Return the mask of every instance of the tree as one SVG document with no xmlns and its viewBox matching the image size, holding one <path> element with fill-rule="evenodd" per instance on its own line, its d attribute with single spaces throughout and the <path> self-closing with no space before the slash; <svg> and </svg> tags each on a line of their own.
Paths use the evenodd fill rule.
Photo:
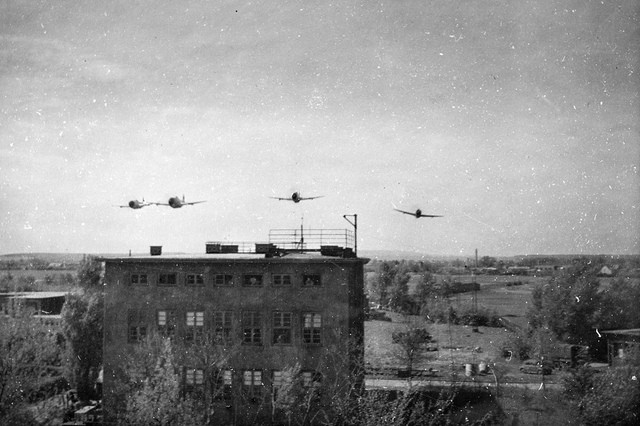
<svg viewBox="0 0 640 426">
<path fill-rule="evenodd" d="M 497 259 L 494 257 L 487 256 L 483 256 L 480 260 L 479 265 L 482 267 L 493 267 L 497 264 Z"/>
<path fill-rule="evenodd" d="M 385 306 L 389 303 L 389 291 L 392 286 L 394 278 L 396 274 L 396 270 L 395 266 L 391 263 L 386 261 L 381 263 L 375 288 L 376 292 L 378 296 L 380 305 Z"/>
<path fill-rule="evenodd" d="M 61 313 L 63 334 L 67 343 L 69 375 L 76 386 L 79 398 L 83 400 L 92 399 L 96 397 L 93 385 L 98 375 L 102 362 L 103 328 L 103 312 L 104 306 L 102 294 L 95 292 L 89 291 L 81 294 L 68 294 Z"/>
<path fill-rule="evenodd" d="M 133 425 L 157 425 L 161 426 L 170 425 L 197 425 L 201 424 L 195 402 L 181 393 L 180 379 L 175 362 L 170 339 L 161 339 L 161 351 L 155 356 L 142 356 L 144 370 L 150 370 L 151 364 L 155 361 L 151 374 L 144 376 L 139 375 L 140 371 L 134 369 L 129 371 L 131 382 L 129 383 L 131 392 L 126 403 L 126 409 L 119 419 L 119 423 Z M 139 386 L 135 385 L 135 377 L 138 377 Z"/>
<path fill-rule="evenodd" d="M 408 283 L 410 279 L 410 275 L 407 273 L 398 273 L 393 276 L 389 304 L 392 309 L 404 313 L 409 313 L 411 309 L 412 301 L 408 294 Z"/>
<path fill-rule="evenodd" d="M 409 323 L 404 331 L 396 332 L 392 334 L 393 343 L 397 344 L 397 352 L 399 357 L 405 364 L 409 374 L 409 383 L 411 386 L 411 373 L 417 363 L 425 359 L 427 352 L 426 350 L 429 343 L 433 342 L 432 337 L 425 328 Z"/>
<path fill-rule="evenodd" d="M 81 262 L 78 269 L 77 274 L 79 285 L 85 288 L 100 289 L 102 282 L 102 263 L 92 256 L 85 256 Z"/>
<path fill-rule="evenodd" d="M 46 382 L 51 380 L 50 367 L 60 366 L 60 348 L 57 344 L 55 335 L 49 327 L 33 316 L 33 312 L 19 305 L 9 305 L 9 315 L 0 321 L 0 423 L 6 424 L 13 423 L 29 418 L 28 414 L 24 409 L 25 404 L 38 396 L 40 389 Z"/>
</svg>

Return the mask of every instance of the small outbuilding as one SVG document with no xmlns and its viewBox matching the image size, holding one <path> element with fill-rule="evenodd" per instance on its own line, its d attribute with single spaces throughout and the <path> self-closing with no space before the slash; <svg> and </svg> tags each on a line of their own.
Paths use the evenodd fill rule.
<svg viewBox="0 0 640 426">
<path fill-rule="evenodd" d="M 622 363 L 632 350 L 640 350 L 640 329 L 621 329 L 617 330 L 601 331 L 601 334 L 605 335 L 607 339 L 608 353 L 608 362 L 611 367 Z"/>
</svg>

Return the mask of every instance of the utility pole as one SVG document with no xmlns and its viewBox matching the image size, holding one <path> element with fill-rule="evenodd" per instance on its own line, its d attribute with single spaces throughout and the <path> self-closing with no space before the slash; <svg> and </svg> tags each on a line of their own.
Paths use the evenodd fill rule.
<svg viewBox="0 0 640 426">
<path fill-rule="evenodd" d="M 350 223 L 354 228 L 354 252 L 357 258 L 357 214 L 347 215 L 346 214 L 342 216 L 346 221 Z M 348 217 L 348 216 L 352 216 L 353 218 L 353 223 Z"/>
</svg>

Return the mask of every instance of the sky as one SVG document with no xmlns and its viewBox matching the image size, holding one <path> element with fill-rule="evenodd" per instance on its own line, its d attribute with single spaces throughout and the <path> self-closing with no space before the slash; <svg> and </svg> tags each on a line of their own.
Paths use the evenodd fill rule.
<svg viewBox="0 0 640 426">
<path fill-rule="evenodd" d="M 66 1 L 4 0 L 0 8 L 0 254 L 39 252 L 102 253 L 146 252 L 154 244 L 170 252 L 203 252 L 207 241 L 266 242 L 271 228 L 351 229 L 343 215 L 358 214 L 358 250 L 400 250 L 433 255 L 473 255 L 506 256 L 524 254 L 640 254 L 640 103 L 640 4 L 634 0 L 531 0 L 257 1 Z M 136 210 L 118 207 L 134 199 L 166 203 L 171 196 L 208 202 L 176 209 L 155 205 Z M 324 198 L 296 203 L 271 199 L 293 193 Z M 444 215 L 435 219 L 419 219 L 396 212 L 393 208 Z"/>
</svg>

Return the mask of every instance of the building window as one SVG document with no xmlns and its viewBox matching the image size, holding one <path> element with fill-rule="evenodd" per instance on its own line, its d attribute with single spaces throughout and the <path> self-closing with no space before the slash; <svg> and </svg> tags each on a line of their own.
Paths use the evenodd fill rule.
<svg viewBox="0 0 640 426">
<path fill-rule="evenodd" d="M 273 344 L 291 344 L 292 338 L 292 332 L 291 328 L 292 324 L 292 314 L 288 312 L 273 312 L 273 323 L 272 327 L 273 333 Z"/>
<path fill-rule="evenodd" d="M 174 338 L 177 325 L 177 316 L 175 311 L 169 310 L 158 310 L 157 313 L 157 319 L 158 333 L 163 337 L 170 338 Z"/>
<path fill-rule="evenodd" d="M 254 345 L 262 345 L 262 320 L 260 312 L 252 311 L 248 311 L 243 313 L 242 321 L 243 333 L 243 344 Z"/>
<path fill-rule="evenodd" d="M 218 370 L 215 378 L 216 386 L 214 390 L 213 397 L 214 399 L 229 400 L 232 398 L 232 388 L 233 378 L 231 370 Z"/>
<path fill-rule="evenodd" d="M 189 286 L 204 286 L 204 275 L 202 274 L 188 274 L 186 277 L 186 285 Z"/>
<path fill-rule="evenodd" d="M 214 313 L 214 334 L 215 342 L 221 344 L 228 344 L 232 343 L 232 311 L 218 311 Z"/>
<path fill-rule="evenodd" d="M 321 373 L 314 371 L 302 371 L 302 383 L 305 388 L 316 388 L 320 386 L 322 382 L 322 377 Z"/>
<path fill-rule="evenodd" d="M 185 380 L 184 378 L 185 391 L 190 392 L 198 391 L 202 391 L 204 383 L 204 371 L 201 369 L 185 368 Z"/>
<path fill-rule="evenodd" d="M 128 335 L 127 339 L 129 343 L 137 343 L 141 341 L 146 337 L 147 333 L 147 326 L 144 320 L 142 312 L 134 310 L 130 310 L 128 313 Z"/>
<path fill-rule="evenodd" d="M 249 287 L 258 287 L 262 286 L 262 279 L 263 279 L 262 275 L 258 274 L 248 274 L 243 276 L 243 285 Z"/>
<path fill-rule="evenodd" d="M 175 273 L 166 273 L 164 274 L 160 274 L 158 277 L 158 285 L 161 286 L 176 286 L 177 284 L 177 274 Z"/>
<path fill-rule="evenodd" d="M 130 279 L 131 277 L 130 281 L 131 285 L 140 285 L 144 286 L 148 285 L 148 278 L 147 274 L 131 274 Z"/>
<path fill-rule="evenodd" d="M 317 345 L 321 344 L 321 315 L 317 313 L 303 313 L 303 343 L 310 345 Z"/>
<path fill-rule="evenodd" d="M 137 343 L 143 340 L 146 336 L 146 326 L 135 325 L 131 325 L 129 326 L 128 337 L 128 342 L 131 343 Z"/>
<path fill-rule="evenodd" d="M 304 275 L 303 276 L 303 280 L 302 285 L 305 287 L 317 287 L 321 286 L 321 276 L 317 274 L 306 274 Z"/>
<path fill-rule="evenodd" d="M 273 274 L 272 277 L 272 282 L 274 286 L 291 286 L 292 284 L 292 276 L 289 274 Z"/>
<path fill-rule="evenodd" d="M 214 277 L 214 285 L 217 286 L 233 286 L 234 284 L 233 279 L 233 275 L 225 274 L 215 274 Z"/>
<path fill-rule="evenodd" d="M 259 370 L 244 370 L 243 373 L 243 387 L 244 395 L 248 398 L 253 402 L 259 402 L 262 396 L 262 372 Z"/>
<path fill-rule="evenodd" d="M 202 342 L 204 335 L 204 311 L 188 311 L 186 314 L 186 329 L 185 340 L 188 342 Z"/>
<path fill-rule="evenodd" d="M 292 381 L 292 371 L 279 371 L 277 370 L 272 372 L 272 395 L 273 401 L 278 401 L 284 403 L 289 403 L 293 402 L 294 395 L 291 394 L 287 395 L 286 393 L 288 389 L 291 389 Z"/>
</svg>

